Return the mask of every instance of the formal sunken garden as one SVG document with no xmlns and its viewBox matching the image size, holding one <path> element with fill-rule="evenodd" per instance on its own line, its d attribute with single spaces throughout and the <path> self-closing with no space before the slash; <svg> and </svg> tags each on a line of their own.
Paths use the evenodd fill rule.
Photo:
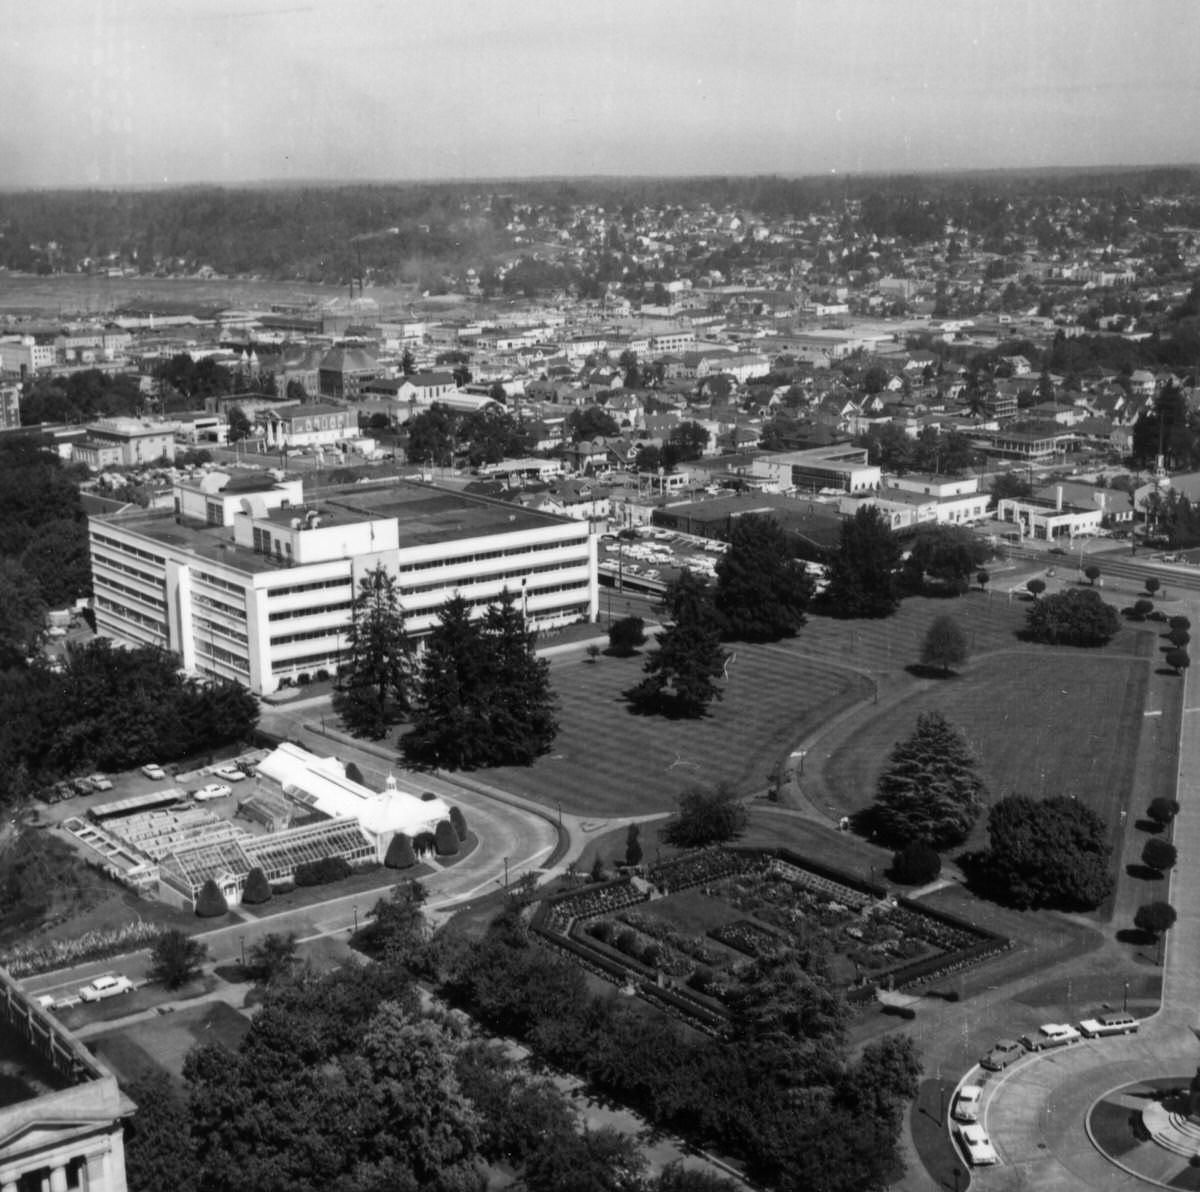
<svg viewBox="0 0 1200 1192">
<path fill-rule="evenodd" d="M 854 1006 L 874 1002 L 878 989 L 912 989 L 978 962 L 1010 947 L 1010 941 L 958 918 L 892 895 L 884 887 L 826 868 L 789 852 L 717 848 L 683 855 L 635 873 L 556 896 L 540 904 L 532 924 L 543 940 L 564 950 L 591 971 L 674 1010 L 707 1029 L 720 1032 L 728 1020 L 728 1008 L 753 974 L 754 962 L 787 951 L 824 955 L 833 982 Z"/>
</svg>

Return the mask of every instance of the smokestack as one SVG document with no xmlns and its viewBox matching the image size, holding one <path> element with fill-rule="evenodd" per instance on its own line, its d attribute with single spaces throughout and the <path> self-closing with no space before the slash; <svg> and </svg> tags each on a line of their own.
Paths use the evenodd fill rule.
<svg viewBox="0 0 1200 1192">
<path fill-rule="evenodd" d="M 1056 488 L 1056 511 L 1061 512 L 1063 507 L 1063 487 L 1059 484 Z"/>
</svg>

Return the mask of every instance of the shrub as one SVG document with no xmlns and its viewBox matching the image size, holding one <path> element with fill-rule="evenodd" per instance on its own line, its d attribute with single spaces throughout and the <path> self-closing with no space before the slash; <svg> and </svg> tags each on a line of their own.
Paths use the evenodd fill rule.
<svg viewBox="0 0 1200 1192">
<path fill-rule="evenodd" d="M 1158 936 L 1173 926 L 1177 917 L 1175 909 L 1168 903 L 1164 901 L 1156 901 L 1139 907 L 1135 915 L 1134 923 L 1138 929 L 1154 936 Z"/>
<path fill-rule="evenodd" d="M 1189 631 L 1191 627 L 1190 618 L 1180 615 L 1171 616 L 1168 622 L 1170 629 L 1174 630 Z"/>
<path fill-rule="evenodd" d="M 413 867 L 416 863 L 416 856 L 408 836 L 402 833 L 397 833 L 393 838 L 388 847 L 384 861 L 385 867 L 391 869 L 407 869 Z"/>
<path fill-rule="evenodd" d="M 1159 837 L 1153 837 L 1146 842 L 1143 849 L 1142 860 L 1148 867 L 1160 871 L 1164 871 L 1173 867 L 1177 860 L 1177 851 L 1174 845 Z"/>
<path fill-rule="evenodd" d="M 256 866 L 249 871 L 244 887 L 241 901 L 248 905 L 258 905 L 268 902 L 272 896 L 272 889 L 262 869 Z"/>
<path fill-rule="evenodd" d="M 614 622 L 610 627 L 609 632 L 610 648 L 614 654 L 625 656 L 632 655 L 646 640 L 643 618 L 630 616 Z"/>
<path fill-rule="evenodd" d="M 298 865 L 293 876 L 296 887 L 321 885 L 343 880 L 351 874 L 352 870 L 348 861 L 344 858 L 334 856 Z"/>
<path fill-rule="evenodd" d="M 612 943 L 616 932 L 616 928 L 613 922 L 607 919 L 600 919 L 587 926 L 588 933 L 594 938 L 603 943 Z"/>
<path fill-rule="evenodd" d="M 464 815 L 459 807 L 456 805 L 450 808 L 449 816 L 451 824 L 459 841 L 465 841 L 467 834 L 467 826 Z"/>
<path fill-rule="evenodd" d="M 1147 812 L 1148 818 L 1160 827 L 1164 827 L 1172 821 L 1180 810 L 1180 804 L 1174 798 L 1160 796 L 1153 799 L 1148 806 Z"/>
<path fill-rule="evenodd" d="M 914 840 L 896 852 L 893 857 L 891 873 L 895 881 L 908 885 L 924 885 L 935 880 L 940 874 L 942 862 L 940 855 L 934 848 L 924 841 Z"/>
<path fill-rule="evenodd" d="M 415 852 L 420 855 L 433 851 L 435 847 L 436 842 L 433 834 L 427 831 L 416 834 L 413 840 L 413 847 Z"/>
<path fill-rule="evenodd" d="M 297 675 L 297 684 L 301 686 L 308 685 L 311 681 L 311 675 L 307 672 L 303 672 Z"/>
<path fill-rule="evenodd" d="M 1027 618 L 1028 632 L 1033 639 L 1051 644 L 1082 646 L 1100 646 L 1110 640 L 1120 628 L 1116 612 L 1103 601 L 1098 591 L 1089 589 L 1069 589 L 1037 601 L 1029 610 Z"/>
<path fill-rule="evenodd" d="M 626 866 L 635 867 L 640 864 L 643 858 L 643 850 L 639 840 L 640 832 L 637 824 L 630 824 L 627 830 L 626 841 L 625 862 Z"/>
<path fill-rule="evenodd" d="M 347 779 L 360 785 L 364 784 L 364 778 L 360 769 L 354 762 L 348 762 L 345 767 L 345 775 Z"/>
<path fill-rule="evenodd" d="M 195 907 L 195 914 L 200 917 L 217 917 L 228 913 L 228 906 L 225 896 L 213 878 L 206 880 L 197 897 Z"/>
<path fill-rule="evenodd" d="M 637 934 L 630 928 L 623 927 L 617 930 L 612 940 L 613 946 L 627 955 L 635 956 L 638 946 Z"/>
<path fill-rule="evenodd" d="M 435 832 L 435 843 L 436 851 L 439 856 L 455 856 L 459 850 L 459 841 L 450 820 L 441 820 L 437 825 Z"/>
<path fill-rule="evenodd" d="M 316 679 L 319 681 L 326 681 L 330 679 L 330 673 L 327 669 L 321 668 L 316 671 Z"/>
</svg>

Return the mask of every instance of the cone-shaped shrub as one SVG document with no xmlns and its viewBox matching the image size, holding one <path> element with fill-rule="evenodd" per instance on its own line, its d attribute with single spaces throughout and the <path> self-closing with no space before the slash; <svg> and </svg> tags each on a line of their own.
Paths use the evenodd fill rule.
<svg viewBox="0 0 1200 1192">
<path fill-rule="evenodd" d="M 416 857 L 410 840 L 406 834 L 398 833 L 393 838 L 388 848 L 384 861 L 385 867 L 391 869 L 408 869 L 416 864 Z"/>
<path fill-rule="evenodd" d="M 466 839 L 467 831 L 467 827 L 464 815 L 458 806 L 453 806 L 449 811 L 450 821 L 460 842 Z"/>
<path fill-rule="evenodd" d="M 195 912 L 199 917 L 215 917 L 226 914 L 228 910 L 228 905 L 224 895 L 214 879 L 210 878 L 203 885 L 196 901 Z"/>
<path fill-rule="evenodd" d="M 435 834 L 435 841 L 436 851 L 439 856 L 452 856 L 458 854 L 458 838 L 451 823 L 447 820 L 438 822 Z"/>
<path fill-rule="evenodd" d="M 364 781 L 361 771 L 354 762 L 350 762 L 345 767 L 345 776 L 351 781 L 362 785 Z"/>
<path fill-rule="evenodd" d="M 941 857 L 931 846 L 924 842 L 917 840 L 909 843 L 894 854 L 891 873 L 895 881 L 909 885 L 924 885 L 934 880 L 939 876 L 941 868 Z"/>
<path fill-rule="evenodd" d="M 272 896 L 272 890 L 263 870 L 259 867 L 254 867 L 248 873 L 242 895 L 242 902 L 252 906 L 268 902 Z"/>
</svg>

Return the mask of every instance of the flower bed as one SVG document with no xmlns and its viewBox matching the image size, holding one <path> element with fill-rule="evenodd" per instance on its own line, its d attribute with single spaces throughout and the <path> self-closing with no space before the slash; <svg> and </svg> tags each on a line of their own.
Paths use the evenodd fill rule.
<svg viewBox="0 0 1200 1192">
<path fill-rule="evenodd" d="M 719 942 L 755 959 L 761 956 L 773 954 L 786 946 L 787 940 L 761 926 L 749 920 L 744 919 L 723 925 L 713 930 L 710 935 Z"/>
</svg>

